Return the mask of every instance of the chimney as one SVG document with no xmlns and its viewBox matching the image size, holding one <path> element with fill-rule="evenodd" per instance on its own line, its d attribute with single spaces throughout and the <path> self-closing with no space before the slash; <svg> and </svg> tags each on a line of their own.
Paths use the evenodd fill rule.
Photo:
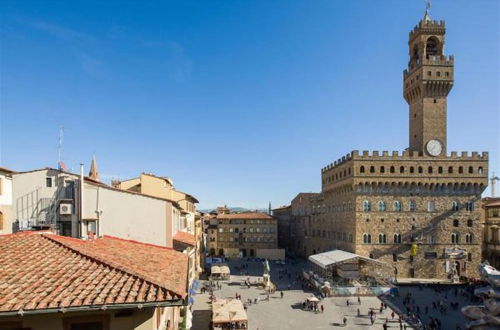
<svg viewBox="0 0 500 330">
<path fill-rule="evenodd" d="M 79 226 L 79 238 L 83 238 L 84 234 L 84 224 L 83 220 L 84 214 L 84 165 L 82 162 L 80 165 L 80 197 L 79 199 L 80 203 L 79 216 L 79 222 L 78 220 Z"/>
</svg>

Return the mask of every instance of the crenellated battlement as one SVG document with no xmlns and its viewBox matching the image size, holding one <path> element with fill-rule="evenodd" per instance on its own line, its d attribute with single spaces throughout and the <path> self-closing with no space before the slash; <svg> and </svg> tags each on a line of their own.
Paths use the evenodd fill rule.
<svg viewBox="0 0 500 330">
<path fill-rule="evenodd" d="M 432 56 L 432 55 L 427 58 L 424 58 L 413 63 L 412 66 L 407 69 L 404 70 L 404 77 L 405 79 L 412 73 L 423 66 L 454 66 L 454 56 L 452 55 L 447 56 L 445 55 L 438 55 Z"/>
<path fill-rule="evenodd" d="M 472 152 L 470 153 L 466 151 L 460 152 L 453 151 L 448 155 L 444 157 L 433 157 L 419 154 L 419 152 L 415 151 L 411 152 L 407 150 L 403 151 L 369 151 L 365 150 L 363 151 L 355 150 L 350 153 L 340 158 L 322 169 L 322 173 L 326 172 L 332 169 L 337 168 L 353 160 L 356 161 L 360 160 L 371 161 L 431 161 L 435 162 L 442 161 L 487 161 L 489 156 L 488 152 Z"/>
<path fill-rule="evenodd" d="M 421 32 L 423 31 L 427 33 L 431 32 L 434 33 L 443 33 L 444 35 L 445 29 L 445 21 L 443 20 L 421 20 L 414 28 L 411 32 L 410 30 L 409 36 L 410 40 Z"/>
</svg>

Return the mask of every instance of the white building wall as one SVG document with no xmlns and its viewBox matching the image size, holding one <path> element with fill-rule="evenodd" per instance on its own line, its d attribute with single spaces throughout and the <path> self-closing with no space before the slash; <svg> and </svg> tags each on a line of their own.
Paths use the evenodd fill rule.
<svg viewBox="0 0 500 330">
<path fill-rule="evenodd" d="M 1 173 L 0 174 L 0 210 L 3 221 L 3 226 L 0 230 L 0 234 L 8 234 L 12 233 L 12 178 Z"/>
<path fill-rule="evenodd" d="M 145 243 L 171 247 L 173 243 L 168 241 L 167 228 L 167 206 L 168 202 L 141 195 L 125 192 L 89 184 L 85 184 L 84 199 L 84 219 L 98 219 L 98 236 L 108 235 L 120 238 L 139 241 Z"/>
</svg>

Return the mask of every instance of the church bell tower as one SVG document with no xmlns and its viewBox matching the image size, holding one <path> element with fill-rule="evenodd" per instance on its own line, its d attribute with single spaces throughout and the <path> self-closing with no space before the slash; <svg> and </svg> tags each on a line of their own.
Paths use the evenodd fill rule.
<svg viewBox="0 0 500 330">
<path fill-rule="evenodd" d="M 446 156 L 447 142 L 447 96 L 453 86 L 454 66 L 453 56 L 444 56 L 445 32 L 445 22 L 431 20 L 427 7 L 424 17 L 409 34 L 409 59 L 408 67 L 404 72 L 404 97 L 409 105 L 409 151 L 418 151 L 420 155 L 436 156 Z"/>
</svg>

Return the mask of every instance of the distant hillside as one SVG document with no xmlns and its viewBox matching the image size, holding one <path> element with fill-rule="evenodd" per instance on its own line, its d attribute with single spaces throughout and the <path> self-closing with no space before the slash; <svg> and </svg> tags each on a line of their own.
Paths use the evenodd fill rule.
<svg viewBox="0 0 500 330">
<path fill-rule="evenodd" d="M 231 213 L 235 213 L 254 212 L 258 212 L 267 213 L 268 211 L 268 209 L 250 209 L 242 207 L 227 207 L 230 209 Z M 200 212 L 207 213 L 214 211 L 216 210 L 214 209 L 201 209 Z"/>
</svg>

